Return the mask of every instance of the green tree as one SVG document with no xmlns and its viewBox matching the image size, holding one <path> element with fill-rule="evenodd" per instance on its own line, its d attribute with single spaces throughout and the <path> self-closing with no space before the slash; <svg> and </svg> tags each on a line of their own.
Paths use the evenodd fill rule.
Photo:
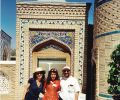
<svg viewBox="0 0 120 100">
<path fill-rule="evenodd" d="M 11 56 L 16 56 L 16 49 L 11 49 Z"/>
<path fill-rule="evenodd" d="M 119 95 L 120 93 L 120 44 L 119 44 L 116 49 L 112 52 L 111 57 L 111 62 L 109 64 L 110 68 L 108 78 L 108 80 L 107 80 L 109 84 L 108 91 L 109 94 L 115 95 Z M 118 99 L 119 100 L 120 100 L 120 98 Z M 116 98 L 115 100 L 117 100 Z"/>
</svg>

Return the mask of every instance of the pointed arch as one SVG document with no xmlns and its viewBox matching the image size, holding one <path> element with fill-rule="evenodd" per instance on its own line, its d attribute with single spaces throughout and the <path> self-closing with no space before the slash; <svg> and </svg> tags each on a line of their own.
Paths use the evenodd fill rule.
<svg viewBox="0 0 120 100">
<path fill-rule="evenodd" d="M 72 51 L 70 47 L 63 42 L 54 38 L 51 38 L 47 39 L 39 43 L 34 46 L 33 45 L 32 52 L 35 51 L 40 51 L 42 47 L 43 48 L 46 46 L 48 46 L 52 44 L 59 47 L 63 49 L 64 52 L 68 52 L 70 55 L 72 52 Z"/>
</svg>

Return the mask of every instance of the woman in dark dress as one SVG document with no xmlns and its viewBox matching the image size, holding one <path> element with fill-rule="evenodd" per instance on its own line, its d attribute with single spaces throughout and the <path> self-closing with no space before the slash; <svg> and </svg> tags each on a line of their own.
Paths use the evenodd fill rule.
<svg viewBox="0 0 120 100">
<path fill-rule="evenodd" d="M 33 73 L 33 78 L 30 78 L 28 81 L 28 85 L 29 83 L 25 97 L 25 99 L 23 100 L 38 100 L 40 92 L 42 95 L 43 91 L 44 84 L 45 78 L 45 71 L 40 68 L 37 68 L 35 73 Z"/>
</svg>

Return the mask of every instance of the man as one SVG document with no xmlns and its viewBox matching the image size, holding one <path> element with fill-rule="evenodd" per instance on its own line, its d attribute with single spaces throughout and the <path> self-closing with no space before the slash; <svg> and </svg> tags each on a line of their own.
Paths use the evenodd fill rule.
<svg viewBox="0 0 120 100">
<path fill-rule="evenodd" d="M 64 66 L 62 70 L 63 76 L 61 79 L 60 86 L 61 84 L 61 91 L 59 92 L 60 98 L 60 100 L 78 100 L 78 96 L 79 96 L 80 89 L 77 79 L 76 79 L 72 76 L 69 74 L 71 73 L 70 68 L 69 66 L 65 66 L 65 68 Z"/>
</svg>

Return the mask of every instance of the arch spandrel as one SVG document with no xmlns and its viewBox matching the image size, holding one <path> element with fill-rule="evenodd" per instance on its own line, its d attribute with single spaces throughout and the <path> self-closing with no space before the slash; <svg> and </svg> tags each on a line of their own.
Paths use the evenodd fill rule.
<svg viewBox="0 0 120 100">
<path fill-rule="evenodd" d="M 35 51 L 39 51 L 39 50 L 47 45 L 48 45 L 48 46 L 52 44 L 53 45 L 57 46 L 61 48 L 61 51 L 64 51 L 69 53 L 70 55 L 72 52 L 72 51 L 70 47 L 63 42 L 54 38 L 48 38 L 50 39 L 43 40 L 43 41 L 38 43 L 34 46 L 32 48 L 32 52 Z M 57 48 L 56 47 L 56 49 L 57 49 Z M 59 49 L 59 48 L 58 47 L 58 49 Z"/>
<path fill-rule="evenodd" d="M 48 30 L 46 31 L 42 30 L 38 31 L 40 30 L 36 31 L 33 30 L 33 32 L 31 29 L 30 33 L 30 37 L 31 47 L 33 47 L 37 44 L 41 42 L 41 44 L 44 40 L 45 41 L 52 39 L 60 42 L 62 42 L 60 43 L 68 46 L 70 46 L 68 47 L 72 49 L 73 47 L 74 36 L 75 32 L 73 31 L 68 30 L 70 31 L 65 30 L 67 31 L 57 30 Z"/>
</svg>

